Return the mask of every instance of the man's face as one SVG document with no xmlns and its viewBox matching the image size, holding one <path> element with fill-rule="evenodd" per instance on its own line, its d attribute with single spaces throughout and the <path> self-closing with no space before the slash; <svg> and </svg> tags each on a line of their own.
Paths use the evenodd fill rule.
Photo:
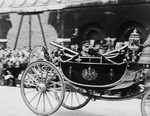
<svg viewBox="0 0 150 116">
<path fill-rule="evenodd" d="M 86 43 L 82 45 L 82 49 L 83 51 L 88 52 L 90 45 L 89 43 Z"/>
<path fill-rule="evenodd" d="M 96 44 L 95 47 L 95 49 L 99 49 L 100 48 L 100 44 Z"/>
</svg>

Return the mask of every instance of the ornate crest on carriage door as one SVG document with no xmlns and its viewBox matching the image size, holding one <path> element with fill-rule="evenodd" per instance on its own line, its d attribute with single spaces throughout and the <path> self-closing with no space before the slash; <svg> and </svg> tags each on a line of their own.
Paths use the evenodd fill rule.
<svg viewBox="0 0 150 116">
<path fill-rule="evenodd" d="M 85 80 L 92 81 L 96 79 L 98 75 L 98 73 L 94 70 L 96 69 L 92 69 L 89 65 L 88 69 L 83 69 L 82 72 L 82 76 Z"/>
</svg>

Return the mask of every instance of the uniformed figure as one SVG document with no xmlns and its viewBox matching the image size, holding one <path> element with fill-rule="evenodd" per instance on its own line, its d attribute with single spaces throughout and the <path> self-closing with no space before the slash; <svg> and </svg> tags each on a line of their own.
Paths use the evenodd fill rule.
<svg viewBox="0 0 150 116">
<path fill-rule="evenodd" d="M 78 52 L 79 48 L 78 43 L 79 45 L 79 41 L 78 30 L 79 29 L 75 28 L 74 33 L 72 35 L 71 39 L 70 48 L 75 51 Z"/>
<path fill-rule="evenodd" d="M 77 42 L 76 39 L 71 39 L 70 48 L 75 51 L 78 52 L 79 47 Z"/>
<path fill-rule="evenodd" d="M 77 52 L 78 50 L 78 44 L 74 43 L 75 44 L 71 44 L 71 49 Z"/>
<path fill-rule="evenodd" d="M 81 44 L 82 50 L 81 51 L 81 55 L 84 56 L 90 56 L 89 52 L 90 46 L 90 41 L 86 40 L 87 41 L 83 41 Z"/>
</svg>

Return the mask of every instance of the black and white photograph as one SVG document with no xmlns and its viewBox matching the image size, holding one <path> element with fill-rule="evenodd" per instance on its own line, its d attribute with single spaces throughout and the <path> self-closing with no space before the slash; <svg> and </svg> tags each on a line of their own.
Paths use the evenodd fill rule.
<svg viewBox="0 0 150 116">
<path fill-rule="evenodd" d="M 150 0 L 0 0 L 0 94 L 0 116 L 150 116 Z"/>
</svg>

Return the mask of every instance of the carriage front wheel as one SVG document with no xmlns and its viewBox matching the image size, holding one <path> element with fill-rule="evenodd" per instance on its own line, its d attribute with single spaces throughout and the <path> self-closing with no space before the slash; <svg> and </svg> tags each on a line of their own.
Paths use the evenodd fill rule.
<svg viewBox="0 0 150 116">
<path fill-rule="evenodd" d="M 143 98 L 141 102 L 141 108 L 142 116 L 150 116 L 150 90 L 147 92 L 146 93 Z"/>
<path fill-rule="evenodd" d="M 64 99 L 65 93 L 65 87 L 64 82 L 62 76 L 58 70 L 57 71 L 57 67 L 50 63 L 46 61 L 37 61 L 32 63 L 26 68 L 26 69 L 23 74 L 21 81 L 21 94 L 24 101 L 30 110 L 39 115 L 48 115 L 52 114 L 58 110 L 62 104 Z M 56 96 L 57 93 L 57 98 Z"/>
</svg>

